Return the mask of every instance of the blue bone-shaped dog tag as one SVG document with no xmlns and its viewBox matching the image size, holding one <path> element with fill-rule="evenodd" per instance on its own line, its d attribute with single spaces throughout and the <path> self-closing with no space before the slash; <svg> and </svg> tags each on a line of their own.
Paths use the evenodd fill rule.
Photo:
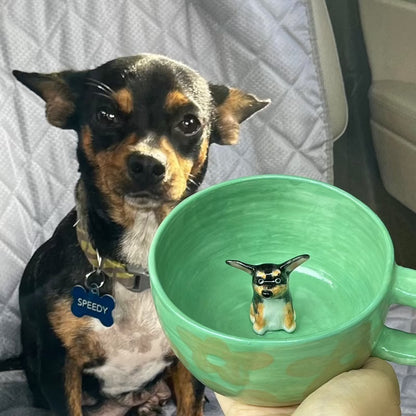
<svg viewBox="0 0 416 416">
<path fill-rule="evenodd" d="M 85 315 L 99 319 L 104 326 L 109 327 L 113 325 L 114 321 L 113 322 L 112 312 L 115 306 L 115 301 L 113 297 L 107 294 L 100 296 L 92 291 L 88 291 L 83 287 L 79 285 L 75 285 L 72 290 L 73 302 L 71 308 L 72 313 L 77 317 L 81 317 Z"/>
</svg>

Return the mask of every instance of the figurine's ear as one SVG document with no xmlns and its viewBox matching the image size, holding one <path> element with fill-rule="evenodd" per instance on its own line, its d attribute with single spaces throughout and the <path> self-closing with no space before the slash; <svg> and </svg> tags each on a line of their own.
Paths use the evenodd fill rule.
<svg viewBox="0 0 416 416">
<path fill-rule="evenodd" d="M 279 268 L 283 271 L 284 271 L 288 274 L 289 274 L 296 268 L 302 264 L 310 258 L 310 256 L 306 254 L 305 255 L 301 255 L 291 259 L 282 264 Z"/>
<path fill-rule="evenodd" d="M 239 124 L 253 115 L 253 114 L 267 106 L 271 100 L 260 100 L 252 94 L 248 94 L 237 89 L 219 85 L 210 84 L 210 89 L 216 108 L 216 116 L 212 136 L 212 142 L 220 144 L 230 145 L 237 144 L 239 137 Z"/>
<path fill-rule="evenodd" d="M 252 274 L 254 271 L 255 273 L 255 268 L 253 265 L 247 264 L 237 260 L 226 260 L 226 263 L 231 266 L 237 268 L 250 274 Z"/>
<path fill-rule="evenodd" d="M 18 80 L 44 100 L 46 104 L 46 116 L 50 124 L 61 128 L 68 129 L 75 128 L 75 122 L 76 102 L 84 82 L 86 71 L 79 72 L 71 71 L 66 71 L 58 73 L 45 74 L 35 73 L 30 73 L 14 70 L 13 74 Z"/>
</svg>

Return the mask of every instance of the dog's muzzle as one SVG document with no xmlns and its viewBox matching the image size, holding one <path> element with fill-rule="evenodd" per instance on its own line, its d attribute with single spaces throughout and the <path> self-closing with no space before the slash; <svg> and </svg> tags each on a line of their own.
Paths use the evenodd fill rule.
<svg viewBox="0 0 416 416">
<path fill-rule="evenodd" d="M 160 183 L 164 179 L 166 170 L 164 165 L 156 159 L 150 156 L 143 155 L 136 153 L 134 153 L 128 157 L 127 162 L 128 173 L 134 184 L 134 187 L 139 191 L 144 191 L 151 190 Z"/>
<path fill-rule="evenodd" d="M 267 298 L 269 298 L 273 296 L 273 295 L 272 291 L 267 290 L 263 290 L 262 293 L 262 297 Z"/>
</svg>

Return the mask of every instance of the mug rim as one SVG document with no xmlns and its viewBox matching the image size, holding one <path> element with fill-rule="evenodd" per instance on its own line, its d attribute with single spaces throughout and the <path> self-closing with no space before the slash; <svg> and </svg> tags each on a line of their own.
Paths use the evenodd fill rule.
<svg viewBox="0 0 416 416">
<path fill-rule="evenodd" d="M 334 336 L 356 326 L 372 313 L 384 299 L 392 284 L 391 278 L 395 262 L 392 240 L 387 228 L 377 214 L 365 204 L 349 193 L 333 185 L 313 179 L 290 175 L 265 174 L 243 177 L 219 183 L 204 189 L 188 197 L 177 205 L 162 222 L 156 232 L 151 245 L 148 258 L 148 264 L 152 294 L 157 291 L 161 299 L 163 294 L 163 306 L 189 325 L 208 336 L 213 336 L 239 343 L 254 344 L 260 343 L 267 346 L 280 345 L 294 345 L 317 341 Z M 228 334 L 209 327 L 193 319 L 176 306 L 163 288 L 156 270 L 156 251 L 165 230 L 174 219 L 180 213 L 196 200 L 220 189 L 228 187 L 238 183 L 255 181 L 272 180 L 278 179 L 296 182 L 309 183 L 316 186 L 320 186 L 338 194 L 351 201 L 366 213 L 381 229 L 388 256 L 383 277 L 383 282 L 377 295 L 368 306 L 352 319 L 334 329 L 314 335 L 306 335 L 299 337 L 280 339 L 260 337 L 256 339 Z M 386 275 L 391 277 L 386 279 Z"/>
</svg>

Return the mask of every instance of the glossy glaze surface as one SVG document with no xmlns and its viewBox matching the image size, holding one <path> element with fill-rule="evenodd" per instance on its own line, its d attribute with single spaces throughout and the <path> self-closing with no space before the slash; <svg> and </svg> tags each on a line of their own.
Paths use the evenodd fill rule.
<svg viewBox="0 0 416 416">
<path fill-rule="evenodd" d="M 324 382 L 343 371 L 360 366 L 375 347 L 383 328 L 383 323 L 389 305 L 398 292 L 392 288 L 396 273 L 391 240 L 384 226 L 374 213 L 350 195 L 326 184 L 299 178 L 283 176 L 259 176 L 225 183 L 201 192 L 187 200 L 174 210 L 160 227 L 153 243 L 149 260 L 153 295 L 162 325 L 176 352 L 186 365 L 199 379 L 218 392 L 236 397 L 248 403 L 269 405 L 297 403 Z M 266 333 L 262 338 L 253 332 L 247 316 L 252 295 L 250 284 L 242 285 L 240 272 L 224 264 L 224 258 L 239 258 L 253 264 L 285 260 L 302 252 L 309 253 L 312 258 L 293 273 L 291 292 L 297 313 L 297 330 L 291 334 L 280 331 Z M 405 303 L 416 306 L 416 286 L 406 291 Z M 409 349 L 416 348 L 416 336 L 410 336 Z M 416 272 L 409 271 L 414 279 L 407 279 L 414 283 Z M 376 351 L 384 349 L 377 345 Z"/>
</svg>

